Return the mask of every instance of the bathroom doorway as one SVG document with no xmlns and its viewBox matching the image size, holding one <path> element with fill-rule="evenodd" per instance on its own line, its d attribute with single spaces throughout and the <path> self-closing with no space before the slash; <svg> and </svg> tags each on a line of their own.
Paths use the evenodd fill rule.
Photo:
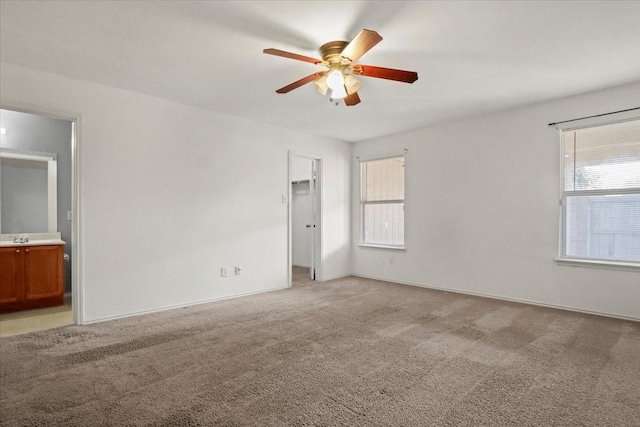
<svg viewBox="0 0 640 427">
<path fill-rule="evenodd" d="M 15 279 L 21 289 L 15 289 L 15 297 L 6 289 L 0 290 L 8 307 L 0 316 L 0 336 L 6 336 L 53 328 L 78 323 L 78 311 L 74 279 L 74 265 L 77 248 L 73 245 L 77 240 L 75 218 L 76 199 L 75 159 L 77 121 L 72 118 L 62 118 L 20 109 L 4 108 L 0 111 L 0 236 L 4 259 L 16 260 L 16 273 L 23 266 L 29 265 L 29 273 L 22 279 Z M 51 293 L 44 284 L 30 282 L 34 287 L 40 287 L 41 298 L 33 293 L 26 283 L 26 277 L 50 276 L 52 268 L 59 273 L 64 289 L 63 296 Z M 49 259 L 42 253 L 49 248 L 58 248 L 55 257 L 41 269 L 34 259 Z M 61 267 L 52 267 L 60 257 Z"/>
</svg>

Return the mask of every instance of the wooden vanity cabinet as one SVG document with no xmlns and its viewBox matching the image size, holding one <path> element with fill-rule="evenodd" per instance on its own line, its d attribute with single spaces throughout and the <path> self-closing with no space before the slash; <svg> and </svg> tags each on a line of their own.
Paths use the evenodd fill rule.
<svg viewBox="0 0 640 427">
<path fill-rule="evenodd" d="M 63 245 L 43 245 L 41 246 L 29 246 L 7 247 L 0 248 L 0 313 L 46 307 L 64 305 L 64 282 Z"/>
<path fill-rule="evenodd" d="M 23 256 L 13 247 L 0 248 L 0 304 L 2 305 L 15 302 L 22 299 L 22 294 L 21 273 L 23 270 Z"/>
</svg>

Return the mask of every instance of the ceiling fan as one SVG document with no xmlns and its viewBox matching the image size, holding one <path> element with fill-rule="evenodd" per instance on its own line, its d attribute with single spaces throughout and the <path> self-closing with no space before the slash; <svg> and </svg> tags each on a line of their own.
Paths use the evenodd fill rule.
<svg viewBox="0 0 640 427">
<path fill-rule="evenodd" d="M 264 49 L 263 53 L 274 55 L 324 66 L 329 70 L 314 73 L 277 90 L 276 93 L 282 94 L 287 93 L 312 81 L 320 93 L 325 96 L 330 89 L 330 101 L 339 106 L 339 100 L 344 99 L 345 106 L 354 106 L 361 102 L 357 91 L 361 84 L 353 75 L 379 78 L 407 83 L 413 83 L 419 78 L 416 72 L 365 65 L 354 63 L 383 39 L 376 31 L 364 29 L 350 42 L 342 41 L 334 41 L 326 43 L 320 47 L 321 59 L 314 58 L 272 48 Z"/>
</svg>

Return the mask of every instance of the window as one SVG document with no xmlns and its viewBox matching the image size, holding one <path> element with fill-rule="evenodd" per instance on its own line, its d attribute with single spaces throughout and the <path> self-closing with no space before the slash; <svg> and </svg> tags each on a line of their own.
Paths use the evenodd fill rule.
<svg viewBox="0 0 640 427">
<path fill-rule="evenodd" d="M 640 264 L 640 119 L 600 126 L 561 131 L 563 176 L 561 259 L 574 259 Z"/>
<path fill-rule="evenodd" d="M 362 228 L 361 241 L 362 245 L 398 248 L 404 248 L 404 199 L 405 193 L 404 156 L 360 162 L 361 179 L 361 224 Z"/>
</svg>

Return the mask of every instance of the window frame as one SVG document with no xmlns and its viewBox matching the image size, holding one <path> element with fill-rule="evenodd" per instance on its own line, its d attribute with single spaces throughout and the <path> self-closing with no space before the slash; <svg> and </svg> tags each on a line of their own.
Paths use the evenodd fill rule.
<svg viewBox="0 0 640 427">
<path fill-rule="evenodd" d="M 358 164 L 359 184 L 359 202 L 360 214 L 359 241 L 358 246 L 363 247 L 396 250 L 402 251 L 406 249 L 406 222 L 403 215 L 403 244 L 379 243 L 364 241 L 365 231 L 365 205 L 397 204 L 401 204 L 405 212 L 406 200 L 406 152 L 401 154 L 369 158 L 365 160 L 359 160 Z M 404 199 L 388 199 L 373 201 L 365 201 L 363 197 L 364 193 L 364 187 L 365 183 L 363 179 L 363 174 L 362 167 L 363 163 L 392 159 L 403 158 L 403 187 Z"/>
<path fill-rule="evenodd" d="M 579 266 L 602 268 L 624 269 L 636 271 L 640 269 L 640 262 L 595 258 L 581 257 L 566 255 L 566 250 L 565 227 L 567 215 L 567 197 L 576 196 L 584 196 L 640 194 L 640 187 L 636 187 L 628 189 L 592 190 L 573 190 L 569 191 L 565 190 L 565 149 L 563 141 L 563 133 L 583 129 L 599 127 L 631 121 L 640 121 L 640 116 L 631 116 L 631 117 L 605 121 L 600 120 L 584 123 L 582 125 L 574 126 L 558 127 L 558 147 L 560 159 L 559 180 L 560 192 L 559 205 L 558 254 L 555 260 L 560 264 Z"/>
</svg>

